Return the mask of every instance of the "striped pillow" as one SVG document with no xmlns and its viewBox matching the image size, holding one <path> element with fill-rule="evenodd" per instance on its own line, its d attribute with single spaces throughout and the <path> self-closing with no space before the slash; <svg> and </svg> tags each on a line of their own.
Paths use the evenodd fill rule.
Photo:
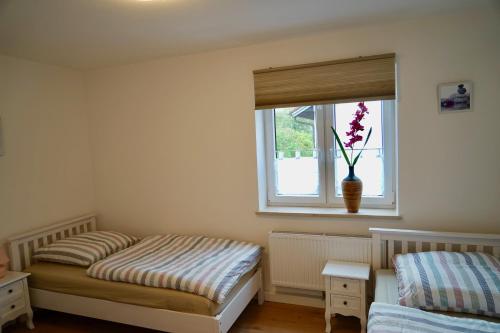
<svg viewBox="0 0 500 333">
<path fill-rule="evenodd" d="M 47 261 L 80 266 L 89 266 L 98 261 L 110 255 L 133 245 L 138 242 L 138 238 L 114 231 L 95 231 L 84 233 L 61 240 L 58 240 L 45 247 L 40 248 L 35 251 L 33 257 L 41 261 Z"/>
<path fill-rule="evenodd" d="M 491 255 L 474 252 L 466 252 L 462 253 L 433 251 L 435 252 L 426 252 L 397 255 L 394 260 L 399 288 L 399 304 L 401 305 L 429 310 L 464 312 L 495 317 L 500 317 L 500 261 Z"/>
</svg>

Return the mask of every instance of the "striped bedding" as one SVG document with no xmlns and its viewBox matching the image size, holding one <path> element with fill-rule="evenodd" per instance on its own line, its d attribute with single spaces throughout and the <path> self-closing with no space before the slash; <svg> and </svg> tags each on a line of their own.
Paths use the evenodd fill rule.
<svg viewBox="0 0 500 333">
<path fill-rule="evenodd" d="M 394 259 L 399 291 L 399 304 L 401 305 L 429 310 L 464 312 L 495 317 L 500 317 L 500 261 L 494 257 L 483 253 L 471 252 L 462 253 L 435 251 L 397 255 Z"/>
<path fill-rule="evenodd" d="M 46 261 L 87 267 L 107 256 L 126 248 L 134 244 L 139 240 L 136 237 L 113 231 L 94 231 L 83 233 L 78 235 L 55 241 L 47 246 L 35 250 L 33 257 L 40 261 Z"/>
<path fill-rule="evenodd" d="M 100 279 L 125 282 L 148 286 L 175 289 L 201 295 L 219 304 L 223 303 L 226 297 L 242 276 L 256 266 L 261 257 L 261 247 L 255 244 L 231 240 L 210 238 L 202 236 L 185 236 L 170 234 L 146 237 L 136 245 L 96 263 L 87 269 L 87 274 L 92 277 Z"/>
<path fill-rule="evenodd" d="M 459 318 L 423 311 L 418 309 L 389 304 L 373 302 L 371 306 L 368 318 L 367 333 L 450 333 L 455 332 L 496 333 L 500 332 L 500 324 L 477 319 Z"/>
</svg>

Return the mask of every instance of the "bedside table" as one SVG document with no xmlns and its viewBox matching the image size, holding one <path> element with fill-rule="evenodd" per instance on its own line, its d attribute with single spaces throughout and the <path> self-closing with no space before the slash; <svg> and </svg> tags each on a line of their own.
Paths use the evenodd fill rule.
<svg viewBox="0 0 500 333">
<path fill-rule="evenodd" d="M 326 304 L 325 308 L 326 332 L 331 332 L 331 327 L 330 320 L 332 315 L 339 314 L 347 316 L 355 316 L 360 319 L 361 327 L 361 332 L 365 332 L 367 316 L 366 311 L 367 306 L 366 297 L 366 283 L 369 279 L 370 271 L 370 266 L 369 264 L 329 260 L 323 270 L 322 275 L 325 276 L 325 298 Z"/>
<path fill-rule="evenodd" d="M 27 319 L 26 324 L 29 329 L 34 329 L 33 320 L 33 314 L 30 303 L 27 278 L 30 274 L 28 273 L 16 272 L 8 271 L 5 277 L 0 280 L 0 333 L 2 330 L 2 325 L 9 321 L 13 320 L 22 315 L 26 315 Z"/>
</svg>

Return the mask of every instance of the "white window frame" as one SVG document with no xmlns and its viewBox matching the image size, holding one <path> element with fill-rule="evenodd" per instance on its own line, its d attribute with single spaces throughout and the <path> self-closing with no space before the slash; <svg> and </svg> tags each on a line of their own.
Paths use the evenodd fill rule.
<svg viewBox="0 0 500 333">
<path fill-rule="evenodd" d="M 297 195 L 283 196 L 276 193 L 277 188 L 276 183 L 274 167 L 275 157 L 275 148 L 274 119 L 274 109 L 264 111 L 266 154 L 267 193 L 267 201 L 269 205 L 296 206 L 302 205 L 305 206 L 325 206 L 326 202 L 326 189 L 323 185 L 325 182 L 325 174 L 324 133 L 324 114 L 322 106 L 314 106 L 316 113 L 316 120 L 318 124 L 316 132 L 316 138 L 318 154 L 319 195 Z"/>
<path fill-rule="evenodd" d="M 275 157 L 274 109 L 262 110 L 264 117 L 265 153 L 267 202 L 267 206 L 326 207 L 344 207 L 343 198 L 335 195 L 334 149 L 336 145 L 330 126 L 333 126 L 333 104 L 315 106 L 317 126 L 317 137 L 319 184 L 319 192 L 317 196 L 313 195 L 287 196 L 277 195 L 277 190 L 274 167 Z M 384 197 L 362 197 L 361 208 L 396 208 L 396 195 L 395 191 L 396 181 L 395 142 L 396 138 L 395 117 L 395 100 L 382 101 L 384 158 Z"/>
</svg>

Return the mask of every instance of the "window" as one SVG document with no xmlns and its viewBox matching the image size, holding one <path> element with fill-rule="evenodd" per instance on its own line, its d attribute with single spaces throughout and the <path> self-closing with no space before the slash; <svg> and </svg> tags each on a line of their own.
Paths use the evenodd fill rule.
<svg viewBox="0 0 500 333">
<path fill-rule="evenodd" d="M 316 63 L 264 69 L 254 71 L 255 114 L 257 138 L 257 154 L 259 185 L 259 207 L 279 206 L 266 211 L 270 212 L 280 210 L 280 206 L 333 208 L 344 206 L 341 187 L 342 180 L 348 175 L 348 167 L 336 142 L 331 127 L 335 127 L 343 142 L 347 140 L 345 134 L 357 108 L 357 101 L 365 101 L 369 112 L 363 121 L 365 138 L 371 126 L 372 130 L 371 137 L 355 167 L 355 173 L 363 180 L 362 208 L 396 208 L 396 177 L 395 128 L 396 70 L 395 53 L 336 60 Z M 286 208 L 282 211 L 312 211 L 308 209 Z M 383 216 L 385 210 L 380 210 L 375 213 L 368 212 L 368 215 Z M 358 153 L 363 144 L 358 142 L 353 153 Z M 317 208 L 316 212 L 332 211 Z M 387 216 L 398 212 L 394 209 Z"/>
<path fill-rule="evenodd" d="M 265 144 L 267 183 L 267 205 L 279 205 L 332 207 L 343 207 L 341 184 L 342 180 L 348 173 L 348 168 L 335 141 L 330 126 L 335 127 L 342 138 L 357 107 L 357 103 L 340 103 L 315 106 L 305 106 L 278 108 L 263 111 L 265 131 Z M 362 208 L 389 208 L 395 206 L 394 181 L 394 146 L 395 132 L 393 100 L 364 102 L 370 112 L 362 122 L 366 129 L 363 134 L 367 135 L 367 129 L 374 128 L 371 137 L 355 168 L 355 173 L 363 180 L 363 189 Z M 359 149 L 361 144 L 354 147 Z"/>
</svg>

